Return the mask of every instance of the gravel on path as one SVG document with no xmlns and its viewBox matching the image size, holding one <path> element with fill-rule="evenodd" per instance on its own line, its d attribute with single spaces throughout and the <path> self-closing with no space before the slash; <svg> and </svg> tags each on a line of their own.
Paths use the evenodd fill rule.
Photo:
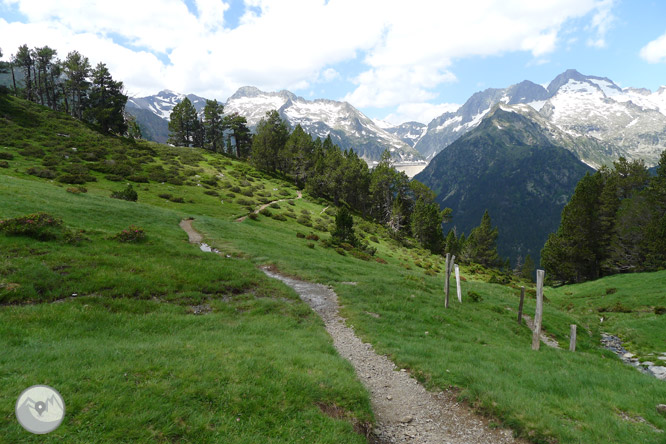
<svg viewBox="0 0 666 444">
<path fill-rule="evenodd" d="M 491 427 L 488 419 L 474 413 L 471 408 L 458 402 L 455 391 L 429 392 L 404 369 L 399 369 L 386 356 L 378 355 L 370 344 L 364 343 L 356 336 L 353 330 L 345 325 L 345 320 L 339 315 L 337 296 L 333 290 L 327 286 L 302 281 L 283 276 L 268 269 L 262 269 L 268 276 L 278 279 L 294 289 L 322 318 L 338 352 L 354 366 L 358 377 L 370 393 L 372 405 L 377 424 L 373 432 L 374 442 L 385 444 L 403 443 L 418 444 L 493 444 L 526 443 L 526 441 L 515 439 L 511 430 Z"/>
</svg>

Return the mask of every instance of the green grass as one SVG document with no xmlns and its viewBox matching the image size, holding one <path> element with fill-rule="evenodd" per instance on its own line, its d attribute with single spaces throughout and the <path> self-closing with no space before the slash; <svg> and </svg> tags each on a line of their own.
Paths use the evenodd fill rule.
<svg viewBox="0 0 666 444">
<path fill-rule="evenodd" d="M 329 235 L 315 227 L 333 222 L 321 212 L 329 204 L 307 196 L 270 210 L 286 220 L 261 215 L 238 222 L 234 220 L 256 208 L 262 200 L 295 199 L 297 189 L 239 162 L 194 150 L 103 139 L 108 157 L 152 152 L 153 163 L 182 163 L 184 185 L 154 182 L 135 184 L 140 199 L 135 203 L 109 199 L 109 194 L 126 186 L 93 171 L 97 181 L 86 183 L 88 193 L 68 194 L 65 186 L 24 172 L 42 160 L 19 154 L 23 146 L 50 142 L 49 133 L 64 131 L 50 119 L 25 131 L 17 119 L 0 128 L 11 167 L 0 170 L 0 219 L 46 210 L 61 218 L 69 230 L 83 230 L 88 240 L 73 244 L 0 235 L 0 302 L 31 304 L 0 307 L 0 360 L 1 435 L 18 442 L 27 436 L 13 419 L 13 403 L 22 389 L 37 382 L 53 385 L 64 395 L 69 410 L 64 425 L 45 439 L 70 442 L 363 442 L 351 424 L 371 421 L 368 398 L 349 365 L 336 356 L 321 323 L 290 289 L 257 271 L 257 264 L 272 264 L 285 273 L 332 285 L 340 296 L 343 313 L 358 334 L 433 389 L 459 387 L 460 398 L 536 443 L 662 443 L 666 420 L 654 407 L 666 399 L 666 385 L 622 364 L 612 353 L 600 349 L 596 309 L 622 302 L 632 313 L 608 313 L 604 325 L 639 350 L 662 353 L 664 318 L 648 311 L 663 303 L 664 273 L 620 276 L 578 286 L 547 290 L 543 328 L 566 350 L 530 350 L 531 331 L 515 321 L 520 283 L 514 279 L 509 286 L 486 284 L 493 274 L 475 267 L 462 267 L 464 302 L 444 309 L 442 276 L 443 258 L 394 242 L 381 227 L 356 219 L 357 234 L 378 250 L 367 262 L 323 245 Z M 208 243 L 232 258 L 203 253 L 189 243 L 177 222 L 189 215 Z M 131 224 L 145 228 L 146 241 L 136 244 L 122 244 L 110 238 Z M 98 144 L 95 133 L 76 129 L 80 155 Z M 253 192 L 254 207 L 247 208 L 226 195 L 235 187 Z M 332 420 L 317 407 L 332 404 L 347 412 L 346 419 Z M 566 352 L 571 323 L 579 324 L 577 353 Z M 195 304 L 208 304 L 213 311 L 200 317 L 188 313 Z M 20 102 L 4 106 L 30 114 L 34 106 Z M 307 212 L 313 227 L 304 226 L 296 220 Z M 184 198 L 184 204 L 165 200 L 160 193 Z M 524 311 L 534 314 L 533 289 Z M 468 292 L 481 294 L 481 302 L 471 303 Z M 46 146 L 45 152 L 56 152 L 61 148 Z M 45 355 L 53 365 L 42 366 Z M 305 237 L 315 232 L 321 240 Z M 618 289 L 606 296 L 606 288 Z"/>
<path fill-rule="evenodd" d="M 666 313 L 659 315 L 654 310 L 666 306 L 666 295 L 665 291 L 666 271 L 660 272 L 617 275 L 594 281 L 558 288 L 552 292 L 553 302 L 562 309 L 577 314 L 583 324 L 596 333 L 607 332 L 619 336 L 623 341 L 625 347 L 643 360 L 649 360 L 656 363 L 656 357 L 661 353 L 666 353 Z M 665 361 L 660 365 L 666 365 Z"/>
</svg>

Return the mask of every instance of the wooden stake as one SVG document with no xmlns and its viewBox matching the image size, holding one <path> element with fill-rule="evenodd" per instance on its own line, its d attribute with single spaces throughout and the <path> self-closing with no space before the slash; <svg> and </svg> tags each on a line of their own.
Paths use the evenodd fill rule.
<svg viewBox="0 0 666 444">
<path fill-rule="evenodd" d="M 446 273 L 446 281 L 445 302 L 445 308 L 449 307 L 450 282 L 450 278 L 453 268 L 455 257 L 455 255 L 451 255 L 450 261 L 449 261 Z"/>
<path fill-rule="evenodd" d="M 518 320 L 519 326 L 522 322 L 522 318 L 524 301 L 525 293 L 525 287 L 521 285 L 521 290 L 519 306 L 518 311 Z"/>
<path fill-rule="evenodd" d="M 537 270 L 536 308 L 534 320 L 534 327 L 532 343 L 532 350 L 539 350 L 540 344 L 540 339 L 541 327 L 543 311 L 543 287 L 544 277 L 545 273 L 544 270 Z"/>
<path fill-rule="evenodd" d="M 445 297 L 445 308 L 448 308 L 449 290 L 449 264 L 451 260 L 451 254 L 447 252 L 446 256 L 445 265 L 444 275 L 445 273 L 445 281 L 444 285 Z"/>
<path fill-rule="evenodd" d="M 569 327 L 571 327 L 570 338 L 570 343 L 569 350 L 573 352 L 575 352 L 576 346 L 576 333 L 577 325 L 573 324 Z"/>
<path fill-rule="evenodd" d="M 457 287 L 457 296 L 460 303 L 462 303 L 461 287 L 459 269 L 459 267 L 456 263 L 455 268 L 455 272 Z"/>
</svg>

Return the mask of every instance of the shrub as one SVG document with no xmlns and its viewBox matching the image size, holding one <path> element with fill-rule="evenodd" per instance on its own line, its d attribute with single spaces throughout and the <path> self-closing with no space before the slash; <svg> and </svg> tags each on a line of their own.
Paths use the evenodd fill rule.
<svg viewBox="0 0 666 444">
<path fill-rule="evenodd" d="M 377 236 L 373 235 L 369 237 L 370 241 L 377 243 L 379 243 L 379 238 L 378 240 Z"/>
<path fill-rule="evenodd" d="M 14 157 L 12 153 L 6 152 L 1 152 L 0 150 L 0 159 L 5 160 L 13 160 Z"/>
<path fill-rule="evenodd" d="M 121 176 L 110 174 L 112 175 L 106 175 L 105 178 L 107 180 L 115 182 L 119 182 L 124 180 Z M 129 180 L 131 180 L 130 178 Z"/>
<path fill-rule="evenodd" d="M 137 201 L 138 195 L 130 183 L 123 191 L 112 192 L 110 197 L 113 198 L 130 201 Z"/>
<path fill-rule="evenodd" d="M 39 212 L 24 216 L 5 220 L 0 220 L 0 232 L 10 235 L 24 236 L 40 240 L 48 240 L 55 239 L 64 233 L 64 228 L 61 220 L 47 213 Z"/>
<path fill-rule="evenodd" d="M 325 232 L 329 231 L 327 226 L 323 224 L 319 223 L 318 223 L 314 225 L 314 228 L 319 231 L 324 232 Z"/>
<path fill-rule="evenodd" d="M 657 315 L 661 315 L 666 314 L 666 307 L 660 306 L 654 308 L 654 313 Z"/>
<path fill-rule="evenodd" d="M 306 209 L 302 209 L 301 212 L 303 215 L 307 215 L 309 218 L 310 212 Z"/>
<path fill-rule="evenodd" d="M 133 242 L 135 243 L 144 240 L 146 236 L 143 228 L 137 227 L 131 224 L 128 228 L 123 230 L 111 238 L 120 242 Z"/>
<path fill-rule="evenodd" d="M 300 216 L 296 219 L 298 223 L 308 227 L 312 227 L 312 223 L 310 219 L 304 216 Z"/>
<path fill-rule="evenodd" d="M 613 294 L 617 292 L 617 289 L 615 288 L 606 288 L 605 292 L 607 296 L 608 295 Z"/>
<path fill-rule="evenodd" d="M 364 261 L 369 261 L 371 258 L 371 256 L 362 251 L 356 249 L 352 249 L 350 252 L 352 255 L 353 256 L 359 259 L 366 260 Z"/>
<path fill-rule="evenodd" d="M 311 240 L 318 241 L 320 237 L 313 233 L 311 233 L 306 236 L 306 237 L 307 240 Z"/>
<path fill-rule="evenodd" d="M 267 208 L 260 210 L 260 214 L 264 215 L 262 216 L 271 217 L 272 215 L 272 213 Z"/>
<path fill-rule="evenodd" d="M 9 168 L 9 164 L 6 160 L 2 160 L 1 162 L 0 160 L 0 168 Z"/>
<path fill-rule="evenodd" d="M 27 174 L 35 176 L 42 178 L 51 179 L 55 178 L 57 174 L 56 172 L 47 168 L 31 167 L 26 170 Z"/>
<path fill-rule="evenodd" d="M 383 264 L 387 264 L 387 261 L 380 257 L 377 257 L 375 258 L 376 262 Z"/>
<path fill-rule="evenodd" d="M 236 202 L 237 204 L 245 206 L 252 206 L 255 204 L 254 201 L 243 198 L 240 198 L 236 200 Z"/>
<path fill-rule="evenodd" d="M 169 199 L 171 202 L 178 203 L 185 203 L 185 202 L 183 197 L 172 197 Z"/>
<path fill-rule="evenodd" d="M 240 187 L 236 186 L 234 186 L 230 188 L 230 191 L 234 193 L 241 193 L 241 191 Z"/>
<path fill-rule="evenodd" d="M 18 153 L 25 157 L 32 157 L 41 158 L 45 156 L 45 153 L 43 149 L 36 147 L 30 146 L 27 146 Z"/>
<path fill-rule="evenodd" d="M 477 293 L 473 291 L 468 291 L 467 295 L 471 302 L 476 302 L 474 303 L 480 302 L 483 300 L 482 296 Z"/>
<path fill-rule="evenodd" d="M 305 234 L 301 233 L 302 232 L 297 232 L 296 235 L 297 238 L 304 238 L 306 237 Z"/>
<path fill-rule="evenodd" d="M 248 217 L 253 220 L 258 220 L 258 214 L 253 212 L 249 214 Z"/>
<path fill-rule="evenodd" d="M 335 249 L 336 252 L 341 255 L 344 256 L 346 255 L 345 250 L 339 247 Z"/>
<path fill-rule="evenodd" d="M 83 184 L 92 181 L 96 181 L 95 177 L 88 174 L 82 174 L 64 173 L 55 178 L 58 182 L 70 184 Z"/>
<path fill-rule="evenodd" d="M 205 194 L 213 196 L 219 196 L 219 193 L 217 191 L 213 190 L 205 190 L 204 193 Z"/>
<path fill-rule="evenodd" d="M 280 209 L 281 208 L 279 204 L 276 202 L 274 202 L 270 204 L 270 208 L 276 209 Z"/>
<path fill-rule="evenodd" d="M 285 216 L 281 214 L 277 213 L 272 215 L 273 219 L 281 221 L 285 221 L 287 220 Z"/>
<path fill-rule="evenodd" d="M 165 193 L 162 193 L 158 194 L 158 197 L 169 200 L 170 199 L 173 197 L 171 194 Z"/>
<path fill-rule="evenodd" d="M 307 244 L 308 248 L 314 249 L 315 248 L 315 244 L 313 243 L 309 243 Z"/>
<path fill-rule="evenodd" d="M 253 197 L 253 193 L 252 190 L 248 189 L 244 189 L 246 190 L 242 190 L 241 193 L 242 194 L 248 197 Z"/>
<path fill-rule="evenodd" d="M 74 194 L 87 193 L 87 188 L 83 187 L 70 187 L 65 190 L 68 192 Z"/>
<path fill-rule="evenodd" d="M 287 203 L 292 206 L 295 206 L 295 202 L 293 200 L 289 200 Z"/>
</svg>

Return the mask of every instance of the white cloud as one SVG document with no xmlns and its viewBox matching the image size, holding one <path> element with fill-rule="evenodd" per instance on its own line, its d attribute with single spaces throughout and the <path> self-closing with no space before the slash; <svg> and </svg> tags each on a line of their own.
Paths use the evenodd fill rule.
<svg viewBox="0 0 666 444">
<path fill-rule="evenodd" d="M 611 28 L 616 20 L 612 10 L 616 3 L 616 0 L 602 0 L 598 3 L 596 11 L 592 18 L 590 25 L 588 29 L 592 30 L 597 34 L 593 37 L 589 38 L 587 42 L 588 46 L 600 48 L 606 47 L 605 37 L 607 33 Z"/>
<path fill-rule="evenodd" d="M 396 125 L 406 122 L 415 121 L 427 124 L 435 118 L 447 112 L 455 112 L 461 105 L 448 103 L 438 104 L 433 104 L 425 102 L 421 102 L 417 103 L 408 103 L 400 104 L 395 111 L 382 119 Z"/>
<path fill-rule="evenodd" d="M 452 70 L 454 60 L 467 57 L 496 55 L 512 51 L 528 51 L 540 60 L 558 46 L 561 32 L 568 21 L 594 14 L 590 28 L 596 38 L 603 38 L 611 20 L 614 0 L 468 0 L 461 2 L 430 0 L 289 0 L 243 0 L 245 9 L 236 28 L 231 29 L 225 18 L 233 3 L 229 0 L 191 0 L 189 9 L 183 0 L 0 0 L 10 8 L 17 8 L 28 20 L 28 24 L 0 22 L 0 33 L 5 54 L 11 53 L 22 43 L 32 46 L 48 45 L 58 50 L 60 57 L 75 49 L 94 60 L 106 62 L 114 76 L 123 80 L 131 94 L 153 94 L 164 87 L 224 100 L 240 86 L 253 85 L 266 90 L 311 88 L 313 84 L 339 81 L 348 75 L 338 64 L 345 61 L 345 69 L 354 64 L 353 90 L 344 98 L 355 106 L 387 107 L 402 103 L 423 104 L 434 99 L 436 86 L 456 80 Z"/>
<path fill-rule="evenodd" d="M 662 35 L 654 40 L 650 42 L 640 50 L 640 56 L 645 60 L 650 63 L 655 63 L 666 62 L 666 32 Z"/>
</svg>

